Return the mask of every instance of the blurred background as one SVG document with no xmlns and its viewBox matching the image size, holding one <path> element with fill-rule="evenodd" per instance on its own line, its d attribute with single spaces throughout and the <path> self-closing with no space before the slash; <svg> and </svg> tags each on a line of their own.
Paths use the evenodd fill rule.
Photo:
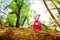
<svg viewBox="0 0 60 40">
<path fill-rule="evenodd" d="M 53 24 L 55 22 L 59 27 L 60 25 L 60 0 L 0 0 L 0 27 L 5 26 L 10 27 L 14 27 L 27 26 L 32 23 L 30 22 L 33 22 L 33 16 L 37 13 L 39 13 L 41 15 L 39 20 L 44 23 L 44 24 L 49 25 Z M 47 4 L 48 8 L 46 6 Z M 44 1 L 45 1 L 45 2 L 44 3 Z M 45 5 L 45 3 L 46 3 L 46 4 Z M 49 9 L 49 10 L 48 11 L 48 9 Z M 50 12 L 49 13 L 49 11 L 50 11 Z"/>
</svg>

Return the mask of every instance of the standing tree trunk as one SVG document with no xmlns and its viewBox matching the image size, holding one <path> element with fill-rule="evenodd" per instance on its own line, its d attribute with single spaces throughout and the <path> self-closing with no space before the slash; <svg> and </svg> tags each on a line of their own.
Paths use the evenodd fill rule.
<svg viewBox="0 0 60 40">
<path fill-rule="evenodd" d="M 20 13 L 23 5 L 23 1 L 25 0 L 22 0 L 22 2 L 19 8 L 18 3 L 17 5 L 18 9 L 16 16 L 17 16 L 16 25 L 17 28 L 19 28 L 20 22 L 19 23 L 20 19 Z M 17 0 L 15 0 L 16 4 L 17 2 Z"/>
<path fill-rule="evenodd" d="M 20 17 L 20 9 L 18 9 L 17 15 L 16 26 L 18 28 L 19 28 L 20 22 L 19 23 Z"/>
<path fill-rule="evenodd" d="M 20 7 L 18 6 L 17 1 L 18 0 L 13 0 L 9 5 L 4 8 L 4 11 L 11 3 L 15 2 L 18 8 L 17 14 L 16 12 L 10 12 L 12 13 L 16 13 L 17 18 L 16 23 L 16 27 L 19 28 L 20 22 L 19 23 L 20 19 L 20 13 L 23 5 L 23 1 L 25 0 L 22 0 Z"/>
<path fill-rule="evenodd" d="M 56 24 L 60 27 L 60 24 L 56 19 L 48 7 L 46 3 L 46 0 L 43 0 L 44 3 L 46 8 L 47 8 L 48 11 L 51 16 Z"/>
</svg>

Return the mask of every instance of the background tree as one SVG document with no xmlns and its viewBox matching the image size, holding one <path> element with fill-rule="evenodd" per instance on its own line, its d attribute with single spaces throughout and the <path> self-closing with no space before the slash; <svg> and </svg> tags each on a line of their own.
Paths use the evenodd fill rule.
<svg viewBox="0 0 60 40">
<path fill-rule="evenodd" d="M 51 16 L 56 24 L 60 27 L 60 24 L 53 14 L 50 10 L 46 2 L 46 0 L 43 0 L 44 3 L 46 8 L 47 8 L 48 11 Z M 56 8 L 57 9 L 56 5 L 52 2 Z M 49 0 L 49 1 L 50 1 L 51 0 Z"/>
<path fill-rule="evenodd" d="M 6 8 L 8 8 L 12 10 L 12 12 L 9 13 L 9 15 L 8 14 L 7 19 L 9 19 L 9 20 L 6 20 L 7 26 L 9 24 L 9 26 L 14 26 L 13 24 L 15 24 L 16 23 L 16 25 L 15 25 L 16 27 L 23 26 L 25 22 L 25 21 L 28 21 L 27 23 L 29 24 L 29 18 L 31 14 L 30 14 L 31 11 L 29 5 L 27 3 L 25 3 L 26 0 L 24 1 L 24 0 L 14 0 L 8 5 L 4 9 L 4 11 Z M 11 15 L 11 17 L 8 17 L 8 16 Z M 12 17 L 16 15 L 16 17 Z M 13 18 L 13 20 L 11 20 L 11 18 Z M 11 24 L 11 22 L 13 22 L 13 24 Z M 12 14 L 15 14 L 12 16 Z M 11 21 L 9 21 L 10 19 Z M 14 23 L 13 21 L 15 21 Z M 21 15 L 20 15 L 21 14 Z M 8 22 L 9 21 L 9 22 Z M 10 23 L 9 23 L 10 22 Z"/>
</svg>

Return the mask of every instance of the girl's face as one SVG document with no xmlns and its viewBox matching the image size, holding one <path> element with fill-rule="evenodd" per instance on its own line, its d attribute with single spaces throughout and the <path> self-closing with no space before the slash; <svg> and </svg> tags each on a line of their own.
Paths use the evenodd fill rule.
<svg viewBox="0 0 60 40">
<path fill-rule="evenodd" d="M 34 18 L 35 21 L 38 21 L 40 16 L 36 15 Z"/>
</svg>

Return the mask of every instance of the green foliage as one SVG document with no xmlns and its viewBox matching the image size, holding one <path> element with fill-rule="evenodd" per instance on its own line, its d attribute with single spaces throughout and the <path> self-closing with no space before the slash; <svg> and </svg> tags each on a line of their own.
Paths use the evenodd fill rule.
<svg viewBox="0 0 60 40">
<path fill-rule="evenodd" d="M 42 30 L 48 30 L 46 27 L 42 26 Z"/>
<path fill-rule="evenodd" d="M 54 22 L 52 18 L 50 16 L 49 18 L 49 24 L 52 24 Z"/>
<path fill-rule="evenodd" d="M 9 14 L 7 17 L 6 22 L 7 26 L 15 26 L 15 22 L 16 16 L 15 14 Z"/>
<path fill-rule="evenodd" d="M 30 9 L 28 5 L 24 4 L 21 11 L 21 17 L 20 22 L 22 20 L 23 21 L 26 16 L 26 20 L 29 25 L 29 20 L 30 14 L 29 16 Z"/>
<path fill-rule="evenodd" d="M 22 3 L 22 0 L 17 0 L 17 3 L 16 3 L 18 7 L 20 7 Z"/>
<path fill-rule="evenodd" d="M 18 10 L 18 8 L 15 2 L 12 2 L 11 5 L 8 6 L 8 8 L 10 8 L 13 12 L 17 12 Z"/>
<path fill-rule="evenodd" d="M 58 11 L 58 20 L 60 17 L 60 6 L 57 11 Z M 56 3 L 60 5 L 60 0 L 55 0 Z"/>
<path fill-rule="evenodd" d="M 18 11 L 18 7 L 21 7 L 21 4 L 23 5 L 21 10 L 20 11 L 20 25 L 23 26 L 26 20 L 29 25 L 29 17 L 32 16 L 28 13 L 30 13 L 30 9 L 28 5 L 27 4 L 23 2 L 23 4 L 22 4 L 22 0 L 17 0 L 15 3 L 14 1 L 7 7 L 9 8 L 13 11 L 11 12 L 17 12 Z M 6 20 L 6 24 L 9 26 L 13 26 L 15 23 L 15 21 L 14 21 L 16 17 L 16 15 L 12 13 L 8 15 Z"/>
<path fill-rule="evenodd" d="M 60 4 L 60 0 L 54 0 L 59 4 Z"/>
<path fill-rule="evenodd" d="M 55 0 L 56 3 L 60 5 L 60 0 Z M 58 11 L 60 15 L 60 8 L 58 8 Z"/>
</svg>

